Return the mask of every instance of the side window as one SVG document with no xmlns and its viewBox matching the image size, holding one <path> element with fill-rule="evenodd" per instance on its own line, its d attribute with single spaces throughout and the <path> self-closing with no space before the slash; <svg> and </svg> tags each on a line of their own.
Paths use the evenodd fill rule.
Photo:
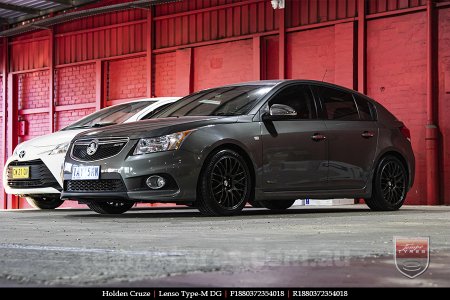
<svg viewBox="0 0 450 300">
<path fill-rule="evenodd" d="M 275 104 L 282 104 L 287 105 L 293 108 L 297 113 L 297 119 L 316 119 L 316 111 L 313 96 L 310 87 L 307 85 L 293 85 L 287 87 L 282 90 L 269 101 L 269 107 Z"/>
<path fill-rule="evenodd" d="M 366 121 L 371 121 L 376 120 L 375 111 L 375 110 L 372 104 L 368 101 L 360 96 L 355 94 L 354 97 L 357 104 L 360 117 L 361 120 Z"/>
<path fill-rule="evenodd" d="M 354 100 L 352 94 L 332 88 L 324 87 L 319 87 L 318 89 L 321 97 L 324 109 L 326 119 L 331 120 L 354 121 L 359 119 L 358 111 Z"/>
<path fill-rule="evenodd" d="M 159 107 L 158 107 L 152 111 L 151 111 L 143 117 L 142 116 L 141 120 L 151 119 L 153 116 L 162 111 L 166 108 L 172 104 L 173 103 L 167 103 L 169 104 L 165 104 Z"/>
</svg>

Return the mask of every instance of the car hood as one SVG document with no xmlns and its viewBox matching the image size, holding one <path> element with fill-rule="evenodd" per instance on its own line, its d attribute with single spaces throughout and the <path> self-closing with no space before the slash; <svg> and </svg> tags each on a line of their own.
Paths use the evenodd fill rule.
<svg viewBox="0 0 450 300">
<path fill-rule="evenodd" d="M 24 142 L 17 146 L 17 150 L 19 151 L 26 148 L 43 148 L 40 150 L 44 151 L 48 148 L 54 149 L 57 145 L 70 142 L 76 135 L 87 130 L 85 129 L 80 130 L 70 130 L 60 131 L 53 133 L 40 136 Z"/>
<path fill-rule="evenodd" d="M 160 136 L 176 132 L 193 129 L 206 126 L 227 123 L 234 123 L 238 121 L 238 117 L 208 116 L 185 116 L 181 117 L 174 117 L 154 119 L 116 125 L 105 128 L 97 129 L 88 131 L 78 135 L 75 139 L 92 138 L 127 137 L 131 139 Z"/>
</svg>

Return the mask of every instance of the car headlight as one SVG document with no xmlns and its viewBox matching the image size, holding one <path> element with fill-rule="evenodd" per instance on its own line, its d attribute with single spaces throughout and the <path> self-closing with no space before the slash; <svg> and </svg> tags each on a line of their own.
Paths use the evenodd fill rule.
<svg viewBox="0 0 450 300">
<path fill-rule="evenodd" d="M 133 154 L 136 155 L 174 150 L 178 149 L 182 143 L 185 138 L 193 131 L 188 129 L 188 131 L 184 131 L 163 136 L 151 138 L 146 138 L 140 139 L 135 149 Z"/>
<path fill-rule="evenodd" d="M 70 143 L 70 142 L 68 143 L 63 143 L 56 146 L 49 154 L 50 155 L 65 154 L 68 150 Z"/>
</svg>

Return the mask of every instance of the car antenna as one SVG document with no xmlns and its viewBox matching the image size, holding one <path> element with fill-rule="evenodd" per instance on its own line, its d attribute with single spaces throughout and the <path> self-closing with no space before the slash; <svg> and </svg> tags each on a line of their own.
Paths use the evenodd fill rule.
<svg viewBox="0 0 450 300">
<path fill-rule="evenodd" d="M 326 69 L 322 79 L 322 82 L 324 82 L 324 79 L 327 73 L 327 69 Z"/>
</svg>

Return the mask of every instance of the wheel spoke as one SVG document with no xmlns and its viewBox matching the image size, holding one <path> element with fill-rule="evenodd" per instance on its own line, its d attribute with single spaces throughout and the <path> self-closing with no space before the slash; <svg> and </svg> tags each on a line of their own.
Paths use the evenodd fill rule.
<svg viewBox="0 0 450 300">
<path fill-rule="evenodd" d="M 249 182 L 248 178 L 249 174 L 240 160 L 232 156 L 224 156 L 219 159 L 212 168 L 209 186 L 213 199 L 218 205 L 225 209 L 233 209 L 237 206 L 241 205 L 245 198 Z"/>
<path fill-rule="evenodd" d="M 385 165 L 381 171 L 381 175 L 380 186 L 384 199 L 390 203 L 394 205 L 398 203 L 404 199 L 406 191 L 406 175 L 404 170 L 396 161 L 391 161 Z"/>
</svg>

